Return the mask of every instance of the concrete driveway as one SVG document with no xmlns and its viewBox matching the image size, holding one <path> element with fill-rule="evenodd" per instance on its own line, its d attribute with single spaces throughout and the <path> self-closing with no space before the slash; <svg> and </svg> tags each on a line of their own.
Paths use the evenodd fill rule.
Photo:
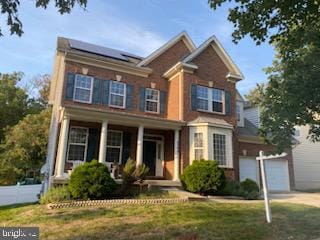
<svg viewBox="0 0 320 240">
<path fill-rule="evenodd" d="M 270 198 L 272 202 L 281 202 L 288 203 L 303 204 L 318 207 L 320 207 L 320 193 L 315 193 L 295 192 L 291 192 L 289 193 L 272 193 L 270 194 Z"/>
</svg>

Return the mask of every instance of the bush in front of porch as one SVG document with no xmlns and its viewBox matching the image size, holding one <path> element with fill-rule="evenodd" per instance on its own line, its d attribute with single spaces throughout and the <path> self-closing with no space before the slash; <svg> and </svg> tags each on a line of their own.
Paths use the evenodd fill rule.
<svg viewBox="0 0 320 240">
<path fill-rule="evenodd" d="M 195 160 L 192 164 L 187 167 L 186 168 L 181 176 L 181 182 L 184 189 L 191 192 L 195 193 L 206 194 L 213 193 L 217 191 L 222 187 L 225 180 L 224 171 L 218 165 L 216 161 L 210 160 Z"/>
<path fill-rule="evenodd" d="M 70 177 L 69 185 L 69 189 L 71 194 L 73 198 L 78 199 L 84 200 L 91 199 L 103 199 L 110 198 L 112 194 L 116 189 L 117 185 L 113 178 L 111 178 L 108 168 L 104 164 L 100 163 L 96 160 L 92 160 L 94 161 L 84 163 L 76 168 L 75 168 Z"/>
</svg>

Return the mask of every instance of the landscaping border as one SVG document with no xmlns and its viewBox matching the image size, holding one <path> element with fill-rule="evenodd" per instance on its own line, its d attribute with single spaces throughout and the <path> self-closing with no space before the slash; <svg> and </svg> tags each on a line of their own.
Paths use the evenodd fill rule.
<svg viewBox="0 0 320 240">
<path fill-rule="evenodd" d="M 99 200 L 77 201 L 76 201 L 61 203 L 47 204 L 47 208 L 50 209 L 55 209 L 66 208 L 77 207 L 98 206 L 102 206 L 123 205 L 150 205 L 167 204 L 182 203 L 190 201 L 187 197 L 185 198 L 175 198 L 153 199 L 121 199 Z"/>
</svg>

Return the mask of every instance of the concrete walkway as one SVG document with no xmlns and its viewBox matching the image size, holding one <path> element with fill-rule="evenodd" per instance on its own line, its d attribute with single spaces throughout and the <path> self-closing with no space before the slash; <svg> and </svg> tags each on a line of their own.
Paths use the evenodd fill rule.
<svg viewBox="0 0 320 240">
<path fill-rule="evenodd" d="M 187 198 L 191 201 L 205 201 L 209 199 L 207 197 L 192 193 L 188 192 L 178 188 L 168 187 L 169 188 L 164 187 L 160 188 L 162 189 L 169 192 L 174 194 L 181 198 Z"/>
<path fill-rule="evenodd" d="M 289 193 L 276 193 L 270 194 L 270 198 L 272 199 L 272 202 L 295 203 L 296 204 L 303 204 L 316 207 L 320 207 L 320 193 L 315 193 L 295 192 L 291 192 Z"/>
<path fill-rule="evenodd" d="M 315 207 L 320 207 L 320 193 L 315 193 L 293 192 L 289 192 L 287 193 L 273 193 L 269 194 L 269 199 L 270 197 L 271 202 L 278 202 L 285 203 L 302 204 L 307 205 Z M 257 203 L 263 203 L 263 200 L 246 200 L 239 198 L 235 197 L 221 196 L 213 196 L 205 197 L 207 196 L 202 196 L 185 191 L 178 188 L 169 188 L 161 188 L 184 198 L 187 197 L 191 201 L 205 201 L 209 200 L 221 203 L 242 203 L 246 204 Z"/>
</svg>

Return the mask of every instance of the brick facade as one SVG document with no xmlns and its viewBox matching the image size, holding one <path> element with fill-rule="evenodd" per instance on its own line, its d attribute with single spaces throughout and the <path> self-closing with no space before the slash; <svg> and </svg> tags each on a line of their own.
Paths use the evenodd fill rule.
<svg viewBox="0 0 320 240">
<path fill-rule="evenodd" d="M 239 142 L 237 129 L 236 106 L 236 83 L 227 79 L 227 76 L 230 70 L 220 56 L 210 44 L 190 62 L 198 67 L 193 72 L 180 70 L 168 80 L 162 75 L 191 53 L 191 51 L 182 39 L 155 58 L 145 66 L 153 70 L 148 78 L 131 74 L 71 61 L 65 61 L 62 107 L 75 106 L 81 106 L 97 110 L 119 113 L 128 113 L 144 117 L 151 117 L 161 119 L 161 121 L 166 119 L 180 121 L 185 123 L 180 132 L 180 143 L 179 147 L 180 151 L 180 175 L 190 163 L 189 129 L 187 123 L 201 117 L 207 117 L 222 120 L 233 126 L 232 134 L 233 164 L 233 168 L 225 169 L 225 174 L 228 179 L 239 180 L 239 156 L 246 148 L 248 156 L 257 156 L 259 150 L 270 150 L 269 146 L 265 145 Z M 96 78 L 110 80 L 116 80 L 117 75 L 121 75 L 121 82 L 133 85 L 133 92 L 132 107 L 129 109 L 114 108 L 106 105 L 98 104 L 87 104 L 64 99 L 64 96 L 67 83 L 67 73 L 73 73 L 82 74 L 83 67 L 88 69 L 88 75 Z M 231 98 L 231 114 L 223 114 L 195 111 L 191 110 L 191 84 L 201 85 L 207 87 L 212 87 L 230 92 Z M 151 83 L 155 83 L 155 89 L 166 92 L 167 94 L 167 103 L 164 113 L 147 113 L 139 109 L 140 96 L 140 87 L 151 88 Z M 164 137 L 164 179 L 173 179 L 174 171 L 174 130 L 158 130 L 145 128 L 144 134 L 156 134 Z M 129 127 L 109 124 L 107 129 L 126 131 L 131 133 L 131 140 L 130 157 L 136 159 L 136 152 L 138 127 Z M 70 126 L 83 126 L 97 129 L 100 134 L 101 128 L 101 123 L 94 123 L 71 120 Z M 288 155 L 290 179 L 293 179 L 293 171 L 291 150 Z M 65 164 L 65 170 L 70 169 L 70 164 Z M 290 183 L 294 186 L 294 182 Z"/>
</svg>

